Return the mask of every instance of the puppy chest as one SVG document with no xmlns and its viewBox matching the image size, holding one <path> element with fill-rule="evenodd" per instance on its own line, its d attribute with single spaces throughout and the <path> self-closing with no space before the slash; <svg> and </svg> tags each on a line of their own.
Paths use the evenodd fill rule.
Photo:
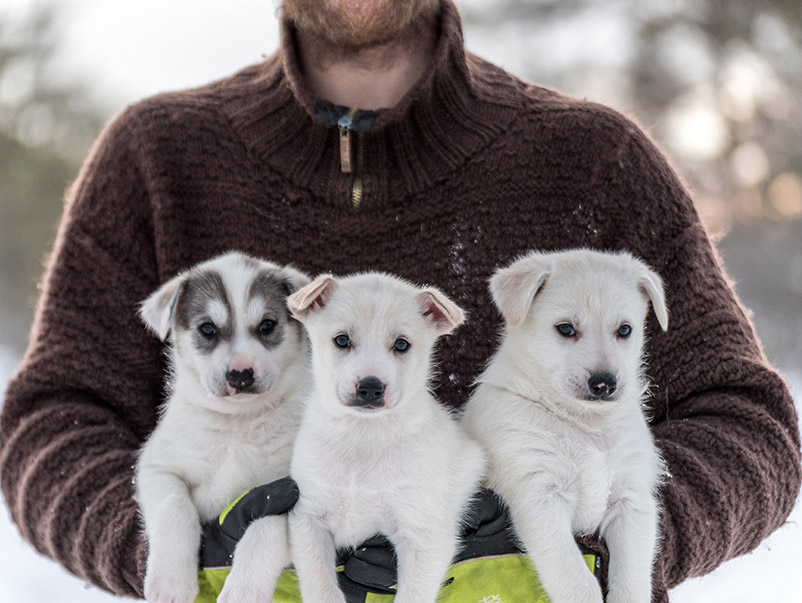
<svg viewBox="0 0 802 603">
<path fill-rule="evenodd" d="M 563 440 L 560 450 L 553 450 L 551 454 L 543 452 L 536 470 L 529 474 L 533 486 L 539 485 L 546 490 L 539 493 L 539 498 L 545 495 L 547 500 L 551 498 L 567 502 L 570 508 L 573 531 L 579 533 L 593 532 L 601 522 L 608 505 L 612 489 L 612 479 L 607 456 L 603 451 L 591 446 L 579 446 L 576 441 Z"/>
<path fill-rule="evenodd" d="M 192 498 L 200 512 L 208 519 L 214 518 L 231 502 L 249 489 L 288 475 L 291 452 L 291 445 L 286 445 L 278 447 L 274 446 L 264 448 L 246 443 L 238 443 L 219 449 L 212 463 L 208 464 L 208 473 L 197 480 L 192 489 Z"/>
<path fill-rule="evenodd" d="M 359 491 L 336 493 L 329 502 L 329 506 L 326 510 L 327 523 L 335 542 L 338 547 L 353 546 L 378 533 L 390 535 L 394 532 L 397 521 L 392 508 L 387 505 L 380 493 Z"/>
<path fill-rule="evenodd" d="M 297 476 L 302 498 L 316 516 L 327 526 L 338 546 L 353 546 L 378 533 L 389 535 L 394 532 L 398 523 L 398 507 L 403 505 L 409 491 L 402 486 L 406 480 L 398 480 L 398 470 L 395 474 L 388 472 L 364 472 L 351 467 L 323 464 L 318 470 L 327 465 L 329 471 L 324 475 L 318 472 L 314 479 L 304 479 L 305 476 Z"/>
<path fill-rule="evenodd" d="M 576 503 L 574 511 L 574 532 L 592 532 L 598 527 L 608 506 L 612 489 L 612 478 L 607 462 L 606 455 L 596 450 L 590 450 L 578 455 L 576 461 Z"/>
</svg>

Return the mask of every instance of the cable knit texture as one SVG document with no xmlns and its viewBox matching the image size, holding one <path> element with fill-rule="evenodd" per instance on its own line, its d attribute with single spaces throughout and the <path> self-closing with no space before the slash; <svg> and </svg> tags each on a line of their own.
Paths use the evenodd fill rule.
<svg viewBox="0 0 802 603">
<path fill-rule="evenodd" d="M 103 132 L 70 192 L 45 279 L 27 356 L 7 391 L 0 424 L 1 487 L 13 519 L 33 546 L 82 578 L 117 594 L 142 595 L 145 546 L 131 487 L 136 452 L 155 425 L 164 390 L 164 351 L 136 317 L 137 303 L 178 271 L 228 249 L 238 249 L 314 273 L 382 270 L 443 289 L 470 312 L 469 322 L 440 343 L 436 393 L 445 403 L 458 407 L 469 395 L 471 383 L 498 343 L 499 319 L 486 290 L 490 274 L 528 250 L 582 247 L 633 251 L 665 278 L 672 324 L 664 334 L 650 318 L 648 351 L 651 425 L 672 476 L 662 491 L 663 537 L 655 575 L 654 601 L 667 601 L 667 588 L 750 550 L 785 521 L 800 488 L 800 453 L 795 408 L 784 383 L 767 365 L 749 321 L 735 297 L 686 191 L 655 146 L 633 123 L 608 108 L 566 97 L 521 81 L 465 51 L 457 8 L 445 0 L 440 19 L 440 40 L 430 69 L 397 107 L 381 112 L 364 138 L 364 202 L 355 210 L 349 199 L 354 176 L 340 172 L 338 131 L 314 119 L 315 98 L 301 79 L 292 28 L 284 26 L 281 49 L 274 56 L 227 79 L 196 90 L 157 96 L 130 107 Z"/>
</svg>

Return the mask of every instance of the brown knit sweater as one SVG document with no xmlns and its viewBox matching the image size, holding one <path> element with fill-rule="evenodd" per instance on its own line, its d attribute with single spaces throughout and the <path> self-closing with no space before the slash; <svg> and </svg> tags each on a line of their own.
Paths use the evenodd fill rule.
<svg viewBox="0 0 802 603">
<path fill-rule="evenodd" d="M 314 273 L 383 270 L 441 288 L 470 311 L 470 322 L 440 344 L 437 394 L 450 405 L 460 405 L 498 340 L 499 319 L 487 293 L 487 279 L 495 269 L 530 249 L 553 250 L 580 246 L 631 250 L 660 272 L 667 284 L 671 326 L 665 335 L 651 322 L 648 375 L 652 378 L 651 425 L 672 476 L 663 490 L 663 540 L 655 580 L 655 601 L 666 601 L 666 589 L 750 550 L 786 520 L 801 484 L 797 415 L 784 383 L 767 365 L 747 317 L 734 296 L 687 193 L 659 151 L 634 124 L 608 108 L 567 98 L 521 81 L 465 51 L 456 7 L 444 0 L 439 41 L 431 68 L 396 108 L 379 112 L 367 132 L 353 135 L 356 175 L 341 172 L 338 130 L 326 116 L 338 112 L 317 102 L 301 78 L 291 29 L 285 26 L 282 47 L 274 57 L 203 89 L 154 97 L 129 108 L 101 136 L 70 192 L 23 365 L 9 386 L 0 424 L 1 487 L 15 523 L 34 547 L 86 580 L 118 594 L 142 594 L 145 548 L 131 486 L 136 452 L 154 426 L 163 392 L 163 350 L 136 317 L 137 303 L 176 272 L 225 250 L 239 249 Z M 350 202 L 355 180 L 364 193 L 357 209 Z"/>
</svg>

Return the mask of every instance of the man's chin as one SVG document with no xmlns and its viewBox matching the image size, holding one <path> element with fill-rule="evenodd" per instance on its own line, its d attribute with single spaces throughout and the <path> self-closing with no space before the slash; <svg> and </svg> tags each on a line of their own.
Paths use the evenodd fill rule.
<svg viewBox="0 0 802 603">
<path fill-rule="evenodd" d="M 374 47 L 399 38 L 408 28 L 416 26 L 437 14 L 440 0 L 335 0 L 328 2 L 317 0 L 283 0 L 282 7 L 283 17 L 293 22 L 307 34 L 319 36 L 331 44 L 344 48 L 356 49 Z"/>
</svg>

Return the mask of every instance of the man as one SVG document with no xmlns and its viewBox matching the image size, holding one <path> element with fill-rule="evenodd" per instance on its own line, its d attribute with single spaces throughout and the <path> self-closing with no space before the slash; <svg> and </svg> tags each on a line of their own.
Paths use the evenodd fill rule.
<svg viewBox="0 0 802 603">
<path fill-rule="evenodd" d="M 628 250 L 644 260 L 665 279 L 672 326 L 665 335 L 652 323 L 648 348 L 652 428 L 671 475 L 662 491 L 662 543 L 655 570 L 654 601 L 666 601 L 668 588 L 750 550 L 786 520 L 800 487 L 800 460 L 796 413 L 785 384 L 768 366 L 750 324 L 730 288 L 686 191 L 661 155 L 637 127 L 613 111 L 525 83 L 463 50 L 460 18 L 451 0 L 329 0 L 284 0 L 282 48 L 265 62 L 201 89 L 151 98 L 127 110 L 101 136 L 70 194 L 47 273 L 26 359 L 9 387 L 0 425 L 2 488 L 13 518 L 33 545 L 77 575 L 112 592 L 141 596 L 145 547 L 130 484 L 137 450 L 155 425 L 164 380 L 161 349 L 136 318 L 137 303 L 179 270 L 232 247 L 313 273 L 382 270 L 438 286 L 470 311 L 470 322 L 441 345 L 438 396 L 458 407 L 496 344 L 499 322 L 485 288 L 492 270 L 528 250 L 579 247 Z"/>
</svg>

